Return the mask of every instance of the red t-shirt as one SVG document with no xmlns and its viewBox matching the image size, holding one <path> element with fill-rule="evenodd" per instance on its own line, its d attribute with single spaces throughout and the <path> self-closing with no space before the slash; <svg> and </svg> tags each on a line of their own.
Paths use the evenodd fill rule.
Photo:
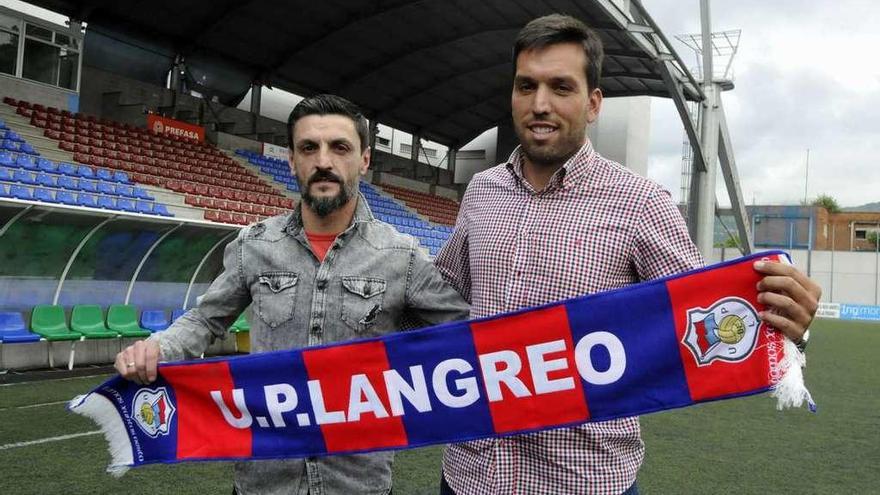
<svg viewBox="0 0 880 495">
<path fill-rule="evenodd" d="M 317 234 L 306 232 L 307 237 L 315 255 L 322 263 L 327 252 L 330 248 L 338 235 L 339 234 Z"/>
</svg>

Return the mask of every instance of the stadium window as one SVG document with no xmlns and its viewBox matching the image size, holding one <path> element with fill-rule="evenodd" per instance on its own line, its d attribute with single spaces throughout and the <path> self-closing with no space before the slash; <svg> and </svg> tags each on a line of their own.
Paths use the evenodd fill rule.
<svg viewBox="0 0 880 495">
<path fill-rule="evenodd" d="M 0 72 L 12 75 L 16 75 L 20 26 L 20 21 L 6 15 L 0 14 Z"/>
<path fill-rule="evenodd" d="M 390 146 L 390 140 L 382 137 L 377 136 L 376 140 L 376 144 L 381 146 L 388 147 Z"/>
<path fill-rule="evenodd" d="M 24 54 L 22 66 L 22 77 L 28 79 L 68 89 L 77 90 L 79 63 L 78 41 L 65 34 L 58 33 L 46 28 L 27 23 L 25 33 Z"/>
<path fill-rule="evenodd" d="M 855 230 L 855 238 L 858 239 L 866 239 L 867 237 L 867 230 L 862 229 L 859 229 Z"/>
</svg>

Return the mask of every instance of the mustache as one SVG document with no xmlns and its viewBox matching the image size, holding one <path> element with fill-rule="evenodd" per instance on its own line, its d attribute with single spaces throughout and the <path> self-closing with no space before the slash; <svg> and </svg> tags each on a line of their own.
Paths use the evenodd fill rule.
<svg viewBox="0 0 880 495">
<path fill-rule="evenodd" d="M 311 186 L 313 183 L 321 181 L 331 182 L 342 183 L 342 179 L 329 170 L 317 170 L 308 180 L 308 186 Z"/>
</svg>

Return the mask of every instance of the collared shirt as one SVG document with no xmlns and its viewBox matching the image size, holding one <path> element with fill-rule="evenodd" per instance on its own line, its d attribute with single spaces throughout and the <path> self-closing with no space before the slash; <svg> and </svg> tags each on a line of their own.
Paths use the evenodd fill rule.
<svg viewBox="0 0 880 495">
<path fill-rule="evenodd" d="M 521 150 L 517 148 L 507 162 L 475 175 L 462 200 L 455 231 L 434 262 L 443 274 L 471 303 L 471 318 L 478 318 L 621 287 L 699 267 L 703 262 L 670 195 L 656 184 L 597 154 L 588 142 L 555 173 L 544 190 L 536 191 L 523 177 Z M 644 456 L 638 418 L 632 417 L 500 439 L 490 439 L 450 445 L 445 452 L 443 470 L 448 483 L 458 495 L 557 494 L 619 494 L 631 486 Z"/>
<path fill-rule="evenodd" d="M 152 337 L 159 341 L 163 360 L 175 360 L 199 356 L 215 338 L 225 338 L 229 326 L 249 304 L 252 312 L 250 336 L 252 352 L 280 350 L 381 335 L 399 329 L 467 318 L 468 306 L 457 291 L 443 279 L 413 237 L 397 232 L 393 227 L 374 218 L 363 196 L 359 195 L 357 208 L 351 226 L 338 236 L 321 262 L 315 255 L 303 228 L 300 210 L 246 227 L 225 249 L 223 271 L 200 299 L 198 306 L 180 318 L 167 330 Z M 384 494 L 390 490 L 393 452 L 303 459 L 271 460 L 235 463 L 235 485 L 239 494 Z"/>
</svg>

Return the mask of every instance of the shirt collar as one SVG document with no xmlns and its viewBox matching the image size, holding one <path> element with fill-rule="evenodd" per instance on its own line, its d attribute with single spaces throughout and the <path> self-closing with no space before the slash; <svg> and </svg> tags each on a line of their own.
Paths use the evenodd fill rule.
<svg viewBox="0 0 880 495">
<path fill-rule="evenodd" d="M 589 170 L 595 154 L 591 141 L 587 139 L 583 146 L 571 157 L 565 162 L 561 168 L 554 173 L 544 191 L 554 190 L 559 187 L 567 188 L 575 184 L 585 176 Z M 522 145 L 518 145 L 514 150 L 506 163 L 506 167 L 516 179 L 531 189 L 531 185 L 526 181 L 522 171 L 523 161 Z"/>
</svg>

